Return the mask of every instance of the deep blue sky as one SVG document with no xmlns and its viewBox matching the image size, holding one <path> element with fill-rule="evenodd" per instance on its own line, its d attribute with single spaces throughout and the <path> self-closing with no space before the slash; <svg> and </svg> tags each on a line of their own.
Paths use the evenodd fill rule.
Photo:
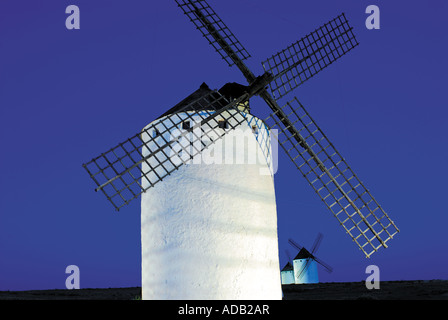
<svg viewBox="0 0 448 320">
<path fill-rule="evenodd" d="M 80 267 L 82 288 L 140 286 L 140 202 L 136 201 L 117 213 L 102 195 L 93 191 L 94 185 L 80 165 L 137 132 L 148 123 L 198 88 L 204 80 L 214 89 L 230 81 L 245 82 L 239 70 L 224 63 L 172 1 L 64 1 L 0 0 L 0 290 L 65 288 L 65 266 L 74 264 Z M 285 156 L 281 154 L 275 179 L 278 210 L 279 251 L 282 266 L 286 261 L 285 248 L 296 254 L 286 241 L 290 237 L 310 247 L 319 231 L 325 235 L 317 255 L 335 269 L 331 275 L 320 270 L 321 282 L 366 280 L 365 267 L 372 263 L 379 266 L 382 280 L 448 279 L 448 263 L 446 226 L 448 222 L 447 195 L 448 129 L 446 93 L 448 81 L 448 41 L 446 21 L 447 4 L 443 1 L 374 1 L 209 0 L 210 4 L 252 55 L 246 64 L 257 74 L 263 73 L 260 62 L 344 11 L 360 43 L 358 47 L 289 95 L 298 97 L 382 206 L 402 231 L 386 248 L 367 260 L 338 225 L 336 221 Z M 81 30 L 65 29 L 65 7 L 77 4 L 81 12 Z M 377 4 L 381 11 L 381 30 L 367 30 L 365 8 L 371 4 Z M 253 113 L 263 118 L 267 115 L 263 102 L 256 97 L 252 103 Z"/>
</svg>

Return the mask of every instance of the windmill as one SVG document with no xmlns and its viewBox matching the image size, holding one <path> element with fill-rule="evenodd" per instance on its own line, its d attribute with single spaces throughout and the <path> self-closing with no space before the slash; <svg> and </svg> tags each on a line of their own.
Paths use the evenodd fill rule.
<svg viewBox="0 0 448 320">
<path fill-rule="evenodd" d="M 290 257 L 288 250 L 285 250 L 286 255 L 288 259 L 287 263 L 285 265 L 281 270 L 281 281 L 282 285 L 285 284 L 293 284 L 295 283 L 294 274 L 293 262 Z"/>
<path fill-rule="evenodd" d="M 209 298 L 281 298 L 280 281 L 265 282 L 278 273 L 278 261 L 275 202 L 270 141 L 274 138 L 361 251 L 368 257 L 382 247 L 387 248 L 387 243 L 399 230 L 295 96 L 281 107 L 279 100 L 357 46 L 358 43 L 344 13 L 338 16 L 278 53 L 261 63 L 265 72 L 258 77 L 243 63 L 250 55 L 205 0 L 176 0 L 177 5 L 227 63 L 238 68 L 247 80 L 247 85 L 231 83 L 218 90 L 211 90 L 205 85 L 148 125 L 143 130 L 83 165 L 97 186 L 95 190 L 102 192 L 117 210 L 142 195 L 142 283 L 143 297 L 168 298 L 205 298 L 199 294 L 192 297 L 192 292 L 207 293 Z M 245 166 L 236 175 L 235 170 L 193 165 L 196 159 L 241 128 L 252 128 L 253 136 L 250 141 L 267 159 L 254 171 Z M 249 113 L 249 99 L 254 96 L 260 96 L 272 111 L 271 115 L 263 121 Z M 178 274 L 185 275 L 174 283 L 160 275 L 160 269 L 169 273 L 175 270 L 165 270 L 173 258 L 183 262 L 183 269 Z M 254 272 L 244 266 L 251 265 L 254 257 L 267 263 Z M 224 253 L 223 260 L 213 265 L 207 264 L 212 253 Z M 250 221 L 260 221 L 260 215 L 255 212 L 260 211 L 267 219 L 261 227 L 252 225 Z M 178 293 L 165 293 L 175 285 Z M 211 230 L 217 230 L 218 236 L 210 238 Z M 225 198 L 229 191 L 228 184 L 234 192 L 229 198 Z M 204 217 L 211 213 L 217 213 L 217 217 Z M 263 279 L 258 286 L 253 283 L 258 279 Z M 228 224 L 238 219 L 236 226 Z M 199 249 L 195 249 L 194 243 L 200 243 Z M 240 214 L 230 217 L 235 210 Z M 213 206 L 204 211 L 207 204 Z M 262 189 L 254 190 L 260 184 Z"/>
<path fill-rule="evenodd" d="M 288 239 L 288 241 L 294 248 L 298 250 L 298 254 L 296 256 L 293 261 L 294 279 L 296 284 L 311 283 L 319 283 L 318 276 L 317 264 L 320 264 L 327 272 L 332 273 L 333 268 L 326 263 L 320 259 L 316 257 L 316 253 L 319 247 L 323 237 L 322 233 L 319 233 L 310 251 L 300 245 L 292 239 Z"/>
</svg>

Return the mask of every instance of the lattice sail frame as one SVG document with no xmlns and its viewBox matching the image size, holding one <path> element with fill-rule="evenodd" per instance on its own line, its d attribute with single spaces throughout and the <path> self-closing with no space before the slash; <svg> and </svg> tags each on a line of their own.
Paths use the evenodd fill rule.
<svg viewBox="0 0 448 320">
<path fill-rule="evenodd" d="M 278 141 L 280 145 L 321 199 L 334 215 L 340 224 L 368 258 L 381 247 L 387 248 L 386 244 L 399 230 L 387 214 L 352 170 L 345 160 L 328 139 L 296 97 L 283 106 L 281 111 L 272 113 L 266 120 L 269 128 L 278 128 Z M 290 126 L 284 126 L 286 121 Z"/>
<path fill-rule="evenodd" d="M 353 29 L 348 23 L 345 14 L 341 14 L 283 50 L 269 58 L 262 63 L 264 70 L 274 75 L 275 79 L 269 85 L 272 95 L 277 99 L 282 97 L 318 73 L 351 50 L 359 44 L 356 39 L 352 31 Z"/>
<path fill-rule="evenodd" d="M 86 170 L 97 186 L 96 191 L 101 191 L 117 210 L 125 205 L 178 169 L 182 165 L 188 163 L 196 156 L 226 134 L 230 130 L 234 129 L 247 120 L 245 114 L 235 107 L 242 101 L 236 100 L 230 102 L 217 91 L 213 91 L 199 98 L 180 109 L 175 113 L 156 120 L 147 126 L 140 132 L 83 165 Z M 190 112 L 192 105 L 200 106 L 201 112 Z M 186 120 L 190 124 L 188 129 L 181 128 Z M 226 128 L 223 128 L 222 121 L 226 122 Z"/>
<path fill-rule="evenodd" d="M 227 26 L 223 22 L 205 0 L 175 0 L 178 5 L 196 27 L 203 35 L 213 47 L 230 66 L 235 65 L 235 59 L 240 60 L 244 60 L 250 57 L 250 55 L 237 39 Z M 215 31 L 218 35 L 218 37 L 212 36 Z M 232 57 L 233 53 L 236 57 Z"/>
</svg>

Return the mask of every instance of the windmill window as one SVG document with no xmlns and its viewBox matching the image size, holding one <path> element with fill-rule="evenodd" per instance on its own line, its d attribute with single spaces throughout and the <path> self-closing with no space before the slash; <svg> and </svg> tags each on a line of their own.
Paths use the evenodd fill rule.
<svg viewBox="0 0 448 320">
<path fill-rule="evenodd" d="M 155 138 L 161 135 L 160 134 L 160 133 L 158 129 L 156 128 L 153 133 L 153 138 Z"/>
<path fill-rule="evenodd" d="M 219 120 L 218 123 L 218 127 L 222 129 L 227 129 L 228 127 L 228 122 L 225 120 Z"/>
<path fill-rule="evenodd" d="M 187 130 L 185 129 L 189 129 L 191 128 L 190 123 L 190 121 L 186 120 L 188 121 L 183 121 L 182 124 L 182 129 Z"/>
<path fill-rule="evenodd" d="M 252 127 L 252 131 L 256 136 L 258 133 L 258 127 L 255 125 L 253 125 Z"/>
</svg>

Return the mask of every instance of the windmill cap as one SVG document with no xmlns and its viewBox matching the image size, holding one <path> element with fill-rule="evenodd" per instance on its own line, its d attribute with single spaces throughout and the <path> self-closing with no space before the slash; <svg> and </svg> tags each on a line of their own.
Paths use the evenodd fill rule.
<svg viewBox="0 0 448 320">
<path fill-rule="evenodd" d="M 207 84 L 203 82 L 198 89 L 174 106 L 160 116 L 159 115 L 158 119 L 174 113 L 190 111 L 199 111 L 204 110 L 204 106 L 198 103 L 192 103 L 192 102 L 199 99 L 204 96 L 211 93 L 212 91 Z M 230 83 L 227 83 L 217 91 L 222 95 L 226 97 L 229 100 L 240 97 L 243 93 L 247 91 L 247 86 L 246 86 L 234 82 Z M 188 106 L 188 108 L 184 107 Z"/>
<path fill-rule="evenodd" d="M 231 100 L 239 97 L 248 91 L 248 87 L 235 82 L 230 82 L 232 83 L 227 83 L 218 90 L 218 91 L 228 99 Z"/>
<path fill-rule="evenodd" d="M 281 271 L 288 271 L 293 270 L 293 267 L 291 263 L 289 262 L 288 262 Z"/>
<path fill-rule="evenodd" d="M 306 249 L 303 247 L 299 252 L 295 258 L 293 259 L 295 260 L 299 259 L 303 259 L 314 258 L 312 254 Z"/>
<path fill-rule="evenodd" d="M 157 118 L 161 118 L 165 116 L 179 112 L 202 110 L 201 106 L 198 104 L 193 104 L 186 108 L 185 107 L 190 104 L 194 101 L 199 99 L 204 96 L 208 94 L 213 91 L 209 88 L 209 86 L 204 82 L 203 82 L 198 89 L 181 101 L 173 107 Z"/>
</svg>

